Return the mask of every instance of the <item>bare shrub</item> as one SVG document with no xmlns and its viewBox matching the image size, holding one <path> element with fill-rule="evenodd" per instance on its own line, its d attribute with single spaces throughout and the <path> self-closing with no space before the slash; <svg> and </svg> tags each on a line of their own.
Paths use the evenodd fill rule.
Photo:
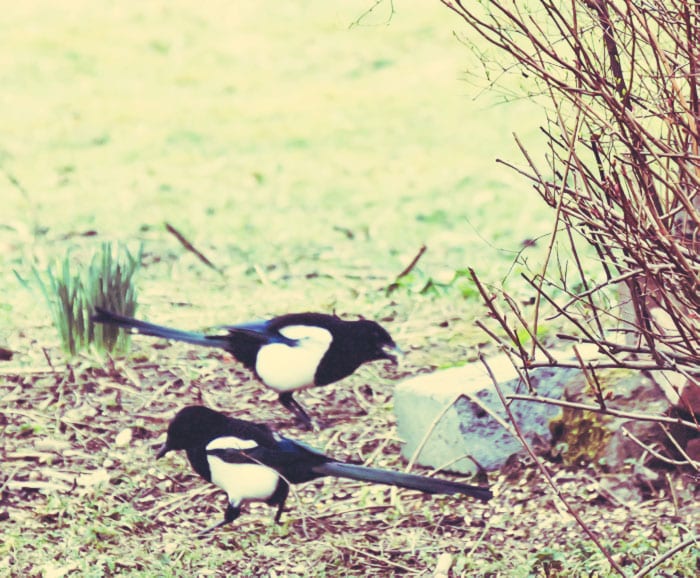
<svg viewBox="0 0 700 578">
<path fill-rule="evenodd" d="M 529 180 L 544 200 L 555 210 L 556 225 L 543 269 L 525 277 L 536 293 L 534 307 L 527 312 L 506 292 L 488 288 L 475 279 L 498 327 L 481 325 L 510 354 L 527 379 L 528 367 L 563 363 L 539 336 L 544 317 L 551 314 L 566 328 L 558 338 L 595 345 L 601 357 L 593 362 L 580 358 L 569 363 L 580 365 L 590 380 L 592 401 L 578 408 L 613 414 L 596 379 L 596 370 L 601 367 L 663 371 L 668 398 L 684 421 L 680 428 L 691 438 L 698 437 L 697 407 L 680 393 L 697 389 L 700 364 L 700 145 L 698 78 L 700 70 L 700 4 L 684 0 L 588 0 L 519 2 L 515 0 L 468 2 L 440 0 L 469 26 L 466 41 L 476 33 L 496 49 L 496 59 L 480 56 L 489 79 L 513 72 L 528 78 L 530 94 L 542 100 L 548 155 L 540 160 L 518 143 L 526 161 L 523 169 L 507 163 Z M 674 438 L 677 454 L 663 456 L 673 463 L 688 466 L 697 474 L 700 465 Z M 555 245 L 566 245 L 572 257 L 564 266 L 555 253 Z M 593 270 L 583 261 L 592 246 L 597 264 Z M 675 417 L 657 416 L 668 425 Z"/>
</svg>

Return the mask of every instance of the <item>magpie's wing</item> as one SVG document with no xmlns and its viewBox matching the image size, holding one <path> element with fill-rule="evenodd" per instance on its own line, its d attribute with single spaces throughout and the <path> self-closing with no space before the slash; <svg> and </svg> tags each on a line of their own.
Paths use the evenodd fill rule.
<svg viewBox="0 0 700 578">
<path fill-rule="evenodd" d="M 264 321 L 256 321 L 233 325 L 229 325 L 221 326 L 222 329 L 228 331 L 229 335 L 234 336 L 238 335 L 250 338 L 258 342 L 262 345 L 273 343 L 282 343 L 288 345 L 295 345 L 298 341 L 284 336 L 270 320 Z"/>
<path fill-rule="evenodd" d="M 314 479 L 323 475 L 312 468 L 326 462 L 330 459 L 322 453 L 306 445 L 284 437 L 274 434 L 273 438 L 244 439 L 233 436 L 222 436 L 211 441 L 206 448 L 207 455 L 215 456 L 227 463 L 255 463 L 264 465 L 276 470 L 287 480 L 292 483 L 298 483 Z"/>
<path fill-rule="evenodd" d="M 261 463 L 269 466 L 263 458 L 276 447 L 276 443 L 272 437 L 267 435 L 258 435 L 264 432 L 247 432 L 238 430 L 235 434 L 223 435 L 215 438 L 207 444 L 206 449 L 207 455 L 215 456 L 227 463 Z"/>
<path fill-rule="evenodd" d="M 231 448 L 227 448 L 209 447 L 208 445 L 206 452 L 207 456 L 215 456 L 227 463 L 233 464 L 246 463 L 257 463 L 257 460 L 252 459 L 252 457 L 243 451 Z"/>
<path fill-rule="evenodd" d="M 303 442 L 286 438 L 276 433 L 272 433 L 276 442 L 276 448 L 287 453 L 300 455 L 304 455 L 310 458 L 312 457 L 321 458 L 325 460 L 329 460 L 329 458 L 319 450 Z"/>
<path fill-rule="evenodd" d="M 277 446 L 272 450 L 265 448 L 261 448 L 260 455 L 260 460 L 274 468 L 290 483 L 298 483 L 310 481 L 327 474 L 315 469 L 319 465 L 332 461 L 329 457 L 312 447 L 300 442 L 274 434 Z"/>
<path fill-rule="evenodd" d="M 240 324 L 223 326 L 230 334 L 244 334 L 255 338 L 265 343 L 284 343 L 288 345 L 296 345 L 298 341 L 284 335 L 284 329 L 297 326 L 317 327 L 331 331 L 344 323 L 338 316 L 321 313 L 305 312 L 303 313 L 293 313 L 281 315 L 267 320 L 249 322 Z"/>
</svg>

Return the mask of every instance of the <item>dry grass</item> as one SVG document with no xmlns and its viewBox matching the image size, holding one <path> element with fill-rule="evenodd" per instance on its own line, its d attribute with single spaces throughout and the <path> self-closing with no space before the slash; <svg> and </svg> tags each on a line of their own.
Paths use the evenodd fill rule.
<svg viewBox="0 0 700 578">
<path fill-rule="evenodd" d="M 402 468 L 391 409 L 391 383 L 399 376 L 378 364 L 340 384 L 302 394 L 304 402 L 329 425 L 318 435 L 298 430 L 273 396 L 236 369 L 225 355 L 207 354 L 178 345 L 159 350 L 146 343 L 132 359 L 100 367 L 86 359 L 66 369 L 37 368 L 3 376 L 4 458 L 2 511 L 5 539 L 0 551 L 0 564 L 13 575 L 208 575 L 270 575 L 289 576 L 430 574 L 442 556 L 449 555 L 455 575 L 596 575 L 607 575 L 606 562 L 563 512 L 533 469 L 522 460 L 513 461 L 504 473 L 489 476 L 497 496 L 488 505 L 449 497 L 436 498 L 348 481 L 324 480 L 296 487 L 281 526 L 274 526 L 270 507 L 252 505 L 236 523 L 198 540 L 194 533 L 221 519 L 226 497 L 192 473 L 183 454 L 156 462 L 153 451 L 161 442 L 168 421 L 181 406 L 198 402 L 240 416 L 264 421 L 335 456 L 380 467 Z M 624 489 L 610 493 L 598 484 L 599 473 L 552 468 L 560 488 L 626 566 L 639 567 L 684 538 L 696 521 L 697 509 L 682 477 L 670 478 L 678 493 L 674 500 L 653 490 L 642 504 L 631 504 Z M 672 560 L 673 575 L 694 576 L 692 555 Z M 409 363 L 406 372 L 419 370 Z"/>
<path fill-rule="evenodd" d="M 84 356 L 68 364 L 60 354 L 47 311 L 14 279 L 68 251 L 91 256 L 97 241 L 144 242 L 139 316 L 192 329 L 310 308 L 381 319 L 407 353 L 406 374 L 462 363 L 487 345 L 472 323 L 483 313 L 473 287 L 454 274 L 470 265 L 494 283 L 522 270 L 510 266 L 517 251 L 550 228 L 546 211 L 513 174 L 493 164 L 494 157 L 512 155 L 511 130 L 531 135 L 538 123 L 529 102 L 499 108 L 470 101 L 471 89 L 458 80 L 467 55 L 452 36 L 453 19 L 443 7 L 405 1 L 391 24 L 346 28 L 368 5 L 363 1 L 338 4 L 319 1 L 278 5 L 180 0 L 144 3 L 74 2 L 71 11 L 51 0 L 5 6 L 0 64 L 5 71 L 2 117 L 3 224 L 0 228 L 0 338 L 16 355 L 0 367 L 0 428 L 2 438 L 0 573 L 16 576 L 250 576 L 430 575 L 447 553 L 455 576 L 606 575 L 605 561 L 558 507 L 528 463 L 489 476 L 497 496 L 487 505 L 341 481 L 320 481 L 297 488 L 281 526 L 273 526 L 270 508 L 255 505 L 232 526 L 200 540 L 192 535 L 221 517 L 225 497 L 192 474 L 182 455 L 154 462 L 154 453 L 169 420 L 182 405 L 200 403 L 268 423 L 335 456 L 383 467 L 403 468 L 391 410 L 392 386 L 401 376 L 377 363 L 338 385 L 303 393 L 301 401 L 330 424 L 317 436 L 296 429 L 274 398 L 222 356 L 137 338 L 133 356 L 112 362 Z M 641 505 L 601 494 L 590 474 L 552 467 L 564 493 L 580 505 L 581 514 L 623 562 L 636 569 L 681 541 L 698 517 L 681 477 L 673 477 L 674 498 L 652 489 Z M 698 551 L 687 550 L 660 568 L 666 575 L 695 576 Z M 225 274 L 206 267 L 164 229 L 170 221 Z M 424 243 L 429 249 L 416 268 L 391 295 L 385 291 Z"/>
</svg>

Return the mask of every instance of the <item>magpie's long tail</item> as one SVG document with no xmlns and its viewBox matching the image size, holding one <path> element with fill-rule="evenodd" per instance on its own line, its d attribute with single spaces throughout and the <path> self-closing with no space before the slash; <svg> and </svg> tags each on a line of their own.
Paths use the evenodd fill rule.
<svg viewBox="0 0 700 578">
<path fill-rule="evenodd" d="M 90 318 L 93 322 L 113 325 L 134 330 L 140 334 L 185 342 L 192 344 L 213 347 L 225 347 L 227 342 L 226 336 L 209 336 L 202 333 L 184 331 L 154 324 L 139 320 L 123 315 L 109 311 L 100 307 L 95 307 L 95 314 Z"/>
<path fill-rule="evenodd" d="M 320 474 L 397 486 L 433 494 L 464 494 L 485 501 L 492 499 L 492 493 L 488 488 L 470 485 L 424 476 L 403 473 L 338 462 L 328 462 L 316 466 L 312 469 Z"/>
</svg>

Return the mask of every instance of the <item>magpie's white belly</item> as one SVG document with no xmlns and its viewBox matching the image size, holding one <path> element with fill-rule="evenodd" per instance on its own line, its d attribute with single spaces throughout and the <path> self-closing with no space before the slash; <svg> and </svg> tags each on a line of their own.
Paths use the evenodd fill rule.
<svg viewBox="0 0 700 578">
<path fill-rule="evenodd" d="M 232 505 L 237 506 L 246 501 L 264 501 L 270 498 L 275 491 L 279 480 L 279 474 L 269 467 L 257 464 L 235 464 L 227 463 L 215 456 L 209 456 L 209 463 L 212 482 L 222 488 L 227 494 Z"/>
<path fill-rule="evenodd" d="M 256 361 L 256 371 L 261 380 L 270 388 L 279 392 L 293 391 L 314 385 L 314 377 L 319 364 L 328 350 L 332 341 L 332 334 L 324 328 L 299 325 L 283 328 L 280 332 L 287 337 L 297 340 L 297 344 L 291 345 L 280 343 L 274 343 L 264 346 L 259 350 Z"/>
</svg>

